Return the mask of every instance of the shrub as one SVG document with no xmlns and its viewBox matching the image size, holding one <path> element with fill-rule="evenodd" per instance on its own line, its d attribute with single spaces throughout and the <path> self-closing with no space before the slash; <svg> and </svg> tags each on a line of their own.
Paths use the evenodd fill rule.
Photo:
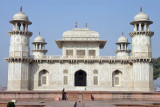
<svg viewBox="0 0 160 107">
<path fill-rule="evenodd" d="M 15 107 L 15 106 L 14 102 L 8 102 L 7 107 Z"/>
</svg>

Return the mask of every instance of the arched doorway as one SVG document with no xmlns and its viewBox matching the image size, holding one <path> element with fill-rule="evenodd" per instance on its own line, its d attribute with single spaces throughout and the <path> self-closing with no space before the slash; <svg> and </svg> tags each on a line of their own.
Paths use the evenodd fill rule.
<svg viewBox="0 0 160 107">
<path fill-rule="evenodd" d="M 81 70 L 80 70 L 76 72 L 75 75 L 75 86 L 86 86 L 86 79 L 87 75 L 85 71 Z"/>
</svg>

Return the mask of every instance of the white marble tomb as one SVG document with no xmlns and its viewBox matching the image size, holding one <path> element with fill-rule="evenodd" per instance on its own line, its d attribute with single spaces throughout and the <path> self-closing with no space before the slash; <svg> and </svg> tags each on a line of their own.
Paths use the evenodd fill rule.
<svg viewBox="0 0 160 107">
<path fill-rule="evenodd" d="M 10 22 L 13 26 L 13 30 L 9 31 L 10 38 L 9 57 L 5 59 L 8 63 L 8 91 L 26 91 L 30 90 L 35 91 L 48 91 L 61 90 L 65 87 L 65 90 L 75 91 L 79 90 L 94 91 L 146 91 L 148 92 L 153 91 L 153 69 L 152 62 L 153 64 L 152 53 L 151 38 L 154 34 L 154 32 L 150 31 L 149 27 L 153 22 L 149 20 L 149 16 L 142 12 L 142 10 L 136 15 L 131 23 L 130 23 L 133 27 L 133 31 L 129 34 L 132 39 L 132 54 L 130 55 L 131 50 L 128 49 L 129 42 L 127 38 L 122 34 L 119 38 L 116 44 L 118 47 L 116 51 L 117 56 L 100 56 L 100 49 L 103 49 L 106 43 L 106 40 L 101 40 L 98 32 L 91 30 L 87 28 L 87 24 L 85 24 L 85 28 L 77 28 L 77 24 L 75 24 L 75 28 L 69 31 L 65 31 L 61 40 L 56 40 L 56 43 L 59 48 L 62 49 L 62 56 L 54 56 L 46 55 L 47 51 L 45 47 L 46 43 L 45 39 L 39 34 L 33 41 L 34 49 L 30 50 L 30 37 L 32 36 L 32 32 L 28 31 L 28 26 L 32 24 L 29 20 L 28 16 L 21 11 L 15 14 Z M 33 51 L 31 56 L 30 51 Z"/>
</svg>

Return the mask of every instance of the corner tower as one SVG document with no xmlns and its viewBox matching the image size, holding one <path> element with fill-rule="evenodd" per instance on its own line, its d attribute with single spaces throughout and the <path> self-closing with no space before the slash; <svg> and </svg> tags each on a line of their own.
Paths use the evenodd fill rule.
<svg viewBox="0 0 160 107">
<path fill-rule="evenodd" d="M 149 58 L 152 58 L 152 51 L 151 42 L 151 38 L 154 34 L 155 33 L 149 30 L 149 24 L 150 26 L 153 22 L 149 20 L 149 16 L 142 12 L 142 7 L 140 10 L 140 14 L 139 12 L 134 18 L 134 21 L 130 23 L 130 24 L 134 26 L 134 32 L 131 32 L 130 35 L 132 38 L 132 56 L 137 58 L 142 57 L 147 58 L 145 57 Z"/>
<path fill-rule="evenodd" d="M 130 33 L 130 35 L 132 38 L 132 50 L 133 74 L 133 90 L 136 91 L 153 91 L 153 74 L 152 55 L 151 38 L 153 35 L 155 33 L 149 30 L 149 24 L 150 26 L 153 22 L 149 20 L 149 16 L 142 12 L 142 8 L 141 8 L 139 13 L 134 17 L 134 21 L 130 23 L 130 24 L 134 26 L 134 31 Z"/>
<path fill-rule="evenodd" d="M 28 86 L 29 78 L 28 80 L 29 67 L 29 63 L 31 59 L 30 58 L 30 53 L 29 40 L 32 35 L 32 32 L 29 32 L 28 29 L 28 25 L 30 25 L 32 24 L 29 20 L 27 15 L 22 12 L 22 8 L 21 6 L 20 12 L 16 14 L 13 16 L 13 20 L 10 21 L 11 24 L 13 24 L 13 30 L 9 31 L 8 33 L 10 36 L 10 41 L 9 54 L 9 58 L 4 59 L 7 61 L 8 61 L 8 90 L 11 91 L 28 90 L 29 84 Z"/>
</svg>

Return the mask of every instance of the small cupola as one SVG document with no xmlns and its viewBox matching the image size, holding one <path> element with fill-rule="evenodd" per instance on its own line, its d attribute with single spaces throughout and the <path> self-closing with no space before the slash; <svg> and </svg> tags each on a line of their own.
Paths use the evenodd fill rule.
<svg viewBox="0 0 160 107">
<path fill-rule="evenodd" d="M 34 49 L 32 51 L 33 55 L 36 56 L 41 56 L 45 55 L 48 50 L 45 49 L 45 45 L 48 44 L 44 41 L 46 40 L 40 35 L 40 31 L 39 34 L 36 38 L 35 38 L 33 43 L 32 44 L 34 45 Z"/>
<path fill-rule="evenodd" d="M 131 51 L 132 50 L 128 50 L 128 45 L 131 43 L 129 43 L 127 38 L 123 35 L 123 32 L 121 38 L 120 36 L 117 43 L 115 44 L 118 45 L 118 49 L 115 51 L 117 54 L 117 56 L 129 56 L 129 54 Z"/>
</svg>

